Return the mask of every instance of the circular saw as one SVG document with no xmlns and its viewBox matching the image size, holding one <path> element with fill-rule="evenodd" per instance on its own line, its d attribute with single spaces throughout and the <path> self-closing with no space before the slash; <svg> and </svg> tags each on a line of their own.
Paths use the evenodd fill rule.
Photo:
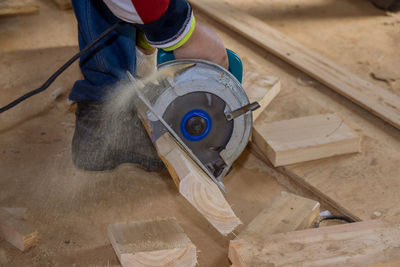
<svg viewBox="0 0 400 267">
<path fill-rule="evenodd" d="M 222 191 L 226 192 L 222 179 L 229 171 L 233 163 L 241 154 L 249 141 L 252 125 L 252 111 L 259 107 L 257 102 L 251 103 L 237 78 L 231 72 L 216 64 L 207 61 L 206 60 L 171 60 L 163 63 L 158 66 L 160 74 L 156 83 L 139 88 L 134 85 L 137 95 L 136 108 L 145 115 L 149 125 L 152 141 L 157 140 L 165 131 L 169 132 L 183 149 L 218 186 Z"/>
</svg>

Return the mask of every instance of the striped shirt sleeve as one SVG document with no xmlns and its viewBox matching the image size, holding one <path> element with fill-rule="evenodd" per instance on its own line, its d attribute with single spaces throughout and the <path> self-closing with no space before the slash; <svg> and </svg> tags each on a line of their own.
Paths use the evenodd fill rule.
<svg viewBox="0 0 400 267">
<path fill-rule="evenodd" d="M 186 0 L 103 0 L 112 12 L 118 17 L 123 20 L 134 24 L 138 29 L 144 33 L 146 41 L 153 47 L 160 48 L 169 51 L 176 49 L 183 45 L 190 37 L 195 27 L 195 20 L 191 6 Z"/>
</svg>

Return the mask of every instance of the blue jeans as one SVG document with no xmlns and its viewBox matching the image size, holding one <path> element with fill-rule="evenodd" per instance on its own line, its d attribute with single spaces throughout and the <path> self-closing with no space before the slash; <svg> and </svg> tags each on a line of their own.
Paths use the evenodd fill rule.
<svg viewBox="0 0 400 267">
<path fill-rule="evenodd" d="M 79 63 L 84 79 L 76 81 L 69 96 L 71 100 L 79 102 L 101 102 L 115 83 L 122 79 L 127 79 L 126 71 L 130 71 L 134 76 L 136 72 L 136 56 L 135 52 L 136 36 L 136 28 L 132 25 L 126 24 L 106 37 L 94 47 L 82 56 Z M 80 50 L 82 49 L 89 43 L 112 25 L 120 21 L 108 8 L 101 0 L 72 0 L 73 7 L 78 24 L 78 38 Z"/>
</svg>

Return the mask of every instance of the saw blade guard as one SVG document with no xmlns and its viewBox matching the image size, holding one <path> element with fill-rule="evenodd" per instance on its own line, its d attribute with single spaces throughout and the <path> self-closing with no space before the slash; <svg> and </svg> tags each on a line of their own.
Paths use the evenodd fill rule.
<svg viewBox="0 0 400 267">
<path fill-rule="evenodd" d="M 159 75 L 155 85 L 141 87 L 141 92 L 149 101 L 153 109 L 165 119 L 171 127 L 191 149 L 206 167 L 212 171 L 215 176 L 224 176 L 230 168 L 233 162 L 240 156 L 247 144 L 251 133 L 252 121 L 251 110 L 229 122 L 226 118 L 226 114 L 249 104 L 248 98 L 239 81 L 228 71 L 220 66 L 207 61 L 199 60 L 173 60 L 159 65 Z M 151 111 L 147 110 L 146 117 L 151 123 L 152 140 L 157 140 L 163 132 L 163 127 Z M 219 171 L 215 170 L 219 165 Z"/>
</svg>

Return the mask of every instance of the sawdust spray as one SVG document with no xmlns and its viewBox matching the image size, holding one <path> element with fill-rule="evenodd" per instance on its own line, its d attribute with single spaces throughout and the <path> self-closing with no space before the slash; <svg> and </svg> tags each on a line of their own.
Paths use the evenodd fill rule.
<svg viewBox="0 0 400 267">
<path fill-rule="evenodd" d="M 96 132 L 102 139 L 101 145 L 97 146 L 93 144 L 85 144 L 79 149 L 94 151 L 89 158 L 80 158 L 84 161 L 100 161 L 109 156 L 109 151 L 117 151 L 129 146 L 129 144 L 135 136 L 131 134 L 127 137 L 127 125 L 132 122 L 127 117 L 127 113 L 131 113 L 134 108 L 133 104 L 136 96 L 133 86 L 141 88 L 145 86 L 150 89 L 160 80 L 167 77 L 167 73 L 163 71 L 156 71 L 155 59 L 155 55 L 147 56 L 138 53 L 137 60 L 138 78 L 131 82 L 125 81 L 118 84 L 108 92 L 105 103 L 101 107 L 99 124 Z M 43 195 L 43 190 L 38 190 L 34 194 L 33 198 L 39 201 L 46 200 L 43 204 L 47 210 L 57 209 L 54 203 L 63 203 L 64 208 L 69 209 L 74 209 L 90 199 L 95 200 L 100 196 L 96 185 L 110 183 L 109 187 L 111 188 L 121 182 L 117 179 L 113 179 L 113 175 L 121 178 L 120 166 L 116 171 L 89 172 L 80 170 L 74 167 L 70 166 L 70 161 L 54 161 L 54 164 L 61 164 L 64 166 L 52 166 L 47 169 L 54 170 L 44 184 L 40 184 L 39 187 L 48 188 Z M 144 175 L 144 171 L 140 169 L 129 167 L 129 171 L 133 177 L 138 176 L 142 176 L 149 177 L 149 174 Z M 59 177 L 69 177 L 60 181 Z M 69 152 L 70 148 L 64 150 Z M 122 169 L 127 168 L 122 165 Z M 91 116 L 90 112 L 87 116 Z"/>
<path fill-rule="evenodd" d="M 86 144 L 80 144 L 83 142 L 78 142 L 79 147 L 76 151 L 85 151 L 76 158 L 79 160 L 78 165 L 91 167 L 98 162 L 101 164 L 104 162 L 105 168 L 114 167 L 112 160 L 116 163 L 123 162 L 137 162 L 150 168 L 158 163 L 148 162 L 143 156 L 150 158 L 157 157 L 147 133 L 143 129 L 142 123 L 140 119 L 146 119 L 148 110 L 136 94 L 140 90 L 145 96 L 146 93 L 155 94 L 161 90 L 163 84 L 168 84 L 167 80 L 175 76 L 175 74 L 181 70 L 182 66 L 172 66 L 158 70 L 156 69 L 155 54 L 151 55 L 144 55 L 138 50 L 137 62 L 138 78 L 134 78 L 129 74 L 131 80 L 123 80 L 113 88 L 109 92 L 99 110 L 95 110 L 96 114 L 91 115 L 87 114 L 89 121 L 91 117 L 100 117 L 100 120 L 96 120 L 94 142 L 89 137 Z"/>
</svg>

